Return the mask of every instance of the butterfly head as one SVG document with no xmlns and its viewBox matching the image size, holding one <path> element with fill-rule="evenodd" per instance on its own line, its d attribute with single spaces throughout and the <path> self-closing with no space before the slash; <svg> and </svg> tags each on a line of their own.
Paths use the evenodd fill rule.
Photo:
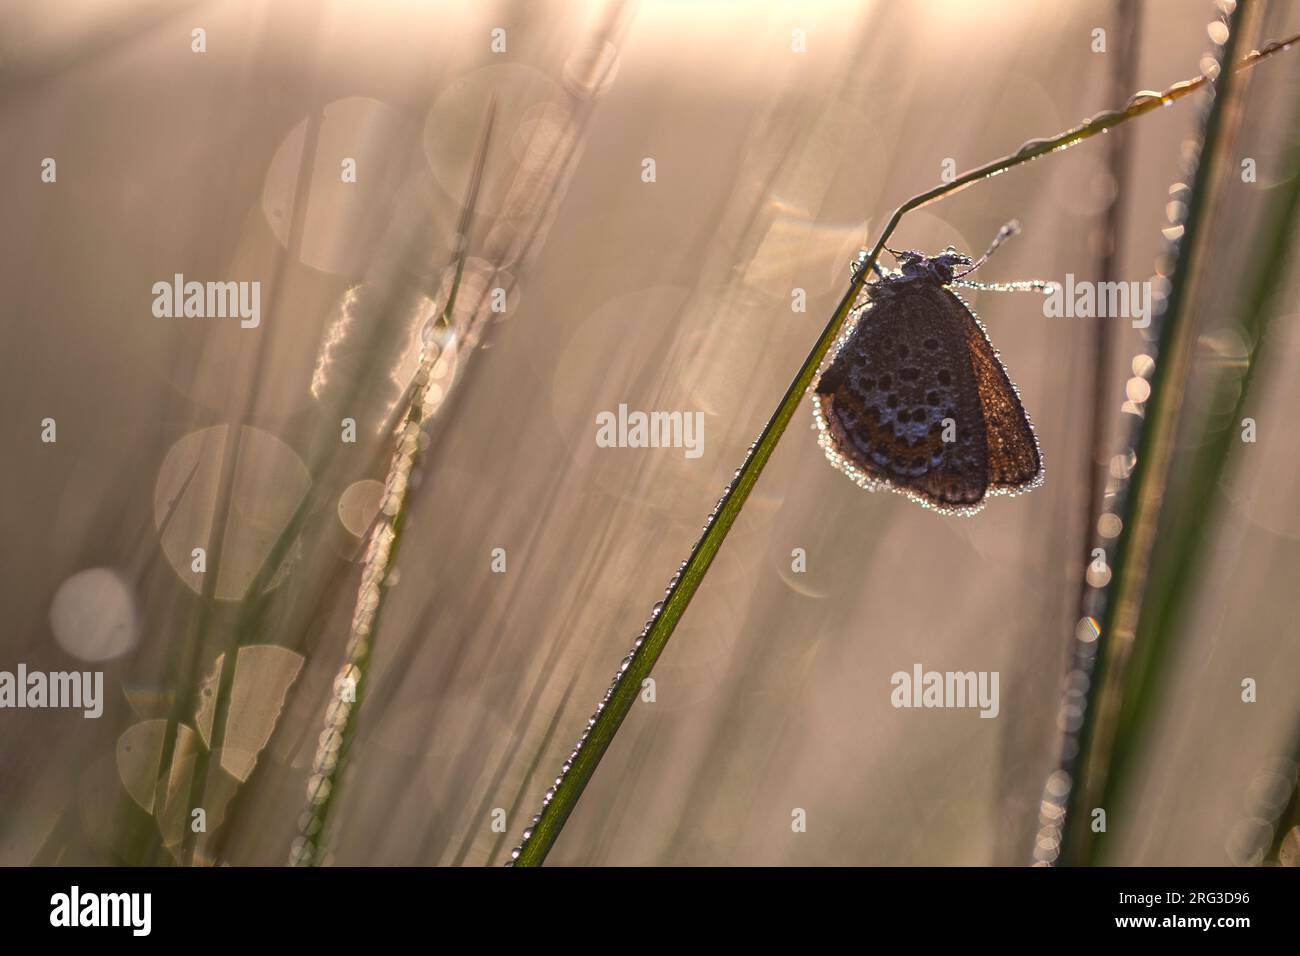
<svg viewBox="0 0 1300 956">
<path fill-rule="evenodd" d="M 915 251 L 901 251 L 895 254 L 899 264 L 897 272 L 891 273 L 883 282 L 876 283 L 872 293 L 873 298 L 901 291 L 905 284 L 920 281 L 946 285 L 952 282 L 958 267 L 970 266 L 972 262 L 969 256 L 956 251 L 952 246 L 939 255 L 931 257 Z"/>
<path fill-rule="evenodd" d="M 900 270 L 904 278 L 917 279 L 928 279 L 945 285 L 952 281 L 957 267 L 970 265 L 972 261 L 970 257 L 958 252 L 951 246 L 943 253 L 932 258 L 913 251 L 901 252 L 899 258 Z"/>
</svg>

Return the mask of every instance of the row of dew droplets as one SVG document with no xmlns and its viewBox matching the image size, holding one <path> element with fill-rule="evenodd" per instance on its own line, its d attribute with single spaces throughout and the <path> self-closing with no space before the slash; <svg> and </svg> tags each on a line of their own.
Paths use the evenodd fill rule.
<svg viewBox="0 0 1300 956">
<path fill-rule="evenodd" d="M 496 99 L 490 98 L 477 155 L 453 244 L 455 259 L 454 272 L 439 294 L 441 309 L 435 309 L 422 327 L 418 364 L 411 381 L 409 402 L 401 421 L 393 428 L 397 440 L 375 522 L 363 561 L 363 569 L 343 664 L 336 677 L 307 788 L 307 805 L 299 819 L 299 834 L 290 846 L 290 866 L 310 866 L 327 862 L 320 846 L 336 781 L 353 723 L 354 710 L 359 706 L 373 632 L 382 598 L 382 586 L 396 583 L 397 569 L 390 570 L 412 473 L 419 454 L 431 443 L 422 428 L 441 402 L 434 398 L 434 367 L 440 358 L 473 341 L 473 317 L 476 310 L 458 309 L 457 296 L 468 247 L 469 226 L 476 204 L 496 112 Z"/>
<path fill-rule="evenodd" d="M 343 663 L 335 679 L 306 790 L 307 806 L 299 820 L 299 834 L 290 847 L 290 866 L 304 866 L 318 862 L 319 838 L 324 826 L 326 808 L 333 789 L 346 733 L 353 710 L 358 705 L 359 691 L 370 649 L 371 634 L 380 603 L 381 588 L 392 581 L 390 566 L 393 546 L 397 538 L 397 521 L 402 509 L 417 456 L 430 442 L 422 427 L 435 403 L 429 402 L 433 368 L 444 350 L 434 333 L 435 319 L 427 324 L 407 415 L 394 431 L 398 437 L 377 516 L 362 563 L 362 573 Z"/>
<path fill-rule="evenodd" d="M 522 834 L 520 843 L 511 850 L 509 859 L 504 865 L 511 868 L 529 843 L 536 827 L 588 741 L 598 721 L 612 700 L 626 673 L 635 661 L 666 605 L 679 585 L 684 574 L 729 498 L 735 491 L 746 468 L 749 464 L 757 446 L 756 442 L 750 445 L 740 468 L 736 470 L 714 508 L 709 514 L 688 559 L 682 562 L 670 579 L 664 593 L 665 597 L 652 606 L 649 617 L 634 642 L 631 650 L 623 659 L 607 691 L 589 718 L 581 735 L 560 768 L 560 772 L 544 795 L 542 801 L 542 812 L 534 815 Z"/>
</svg>

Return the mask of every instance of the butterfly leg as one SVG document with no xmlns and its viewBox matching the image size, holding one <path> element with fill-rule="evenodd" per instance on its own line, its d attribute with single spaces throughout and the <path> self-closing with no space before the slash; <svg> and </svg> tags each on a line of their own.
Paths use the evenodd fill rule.
<svg viewBox="0 0 1300 956">
<path fill-rule="evenodd" d="M 869 255 L 868 251 L 863 248 L 850 263 L 850 278 L 854 279 L 861 270 Z M 889 270 L 885 269 L 877 262 L 871 264 L 874 271 L 882 278 L 886 278 L 890 275 Z"/>
<path fill-rule="evenodd" d="M 1006 292 L 1019 291 L 1035 291 L 1047 294 L 1057 288 L 1058 284 L 1052 281 L 1038 280 L 1028 280 L 1005 283 L 983 283 L 970 280 L 956 279 L 950 282 L 950 286 L 986 291 Z"/>
</svg>

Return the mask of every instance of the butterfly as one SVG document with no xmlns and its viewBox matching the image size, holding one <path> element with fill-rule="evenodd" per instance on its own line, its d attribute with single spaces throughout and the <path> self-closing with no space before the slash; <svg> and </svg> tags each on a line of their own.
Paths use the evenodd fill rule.
<svg viewBox="0 0 1300 956">
<path fill-rule="evenodd" d="M 866 285 L 867 302 L 857 311 L 855 324 L 840 338 L 830 361 L 813 390 L 814 413 L 821 447 L 832 464 L 865 489 L 898 491 L 926 508 L 947 514 L 971 515 L 982 509 L 988 496 L 1020 494 L 1044 483 L 1043 459 L 1030 418 L 983 325 L 953 286 L 997 290 L 1049 290 L 1052 284 L 1038 281 L 985 285 L 965 280 L 1007 238 L 1020 230 L 1017 222 L 1006 224 L 978 262 L 950 247 L 934 258 L 916 251 L 892 252 L 900 264 L 897 272 L 877 268 L 881 278 Z"/>
</svg>

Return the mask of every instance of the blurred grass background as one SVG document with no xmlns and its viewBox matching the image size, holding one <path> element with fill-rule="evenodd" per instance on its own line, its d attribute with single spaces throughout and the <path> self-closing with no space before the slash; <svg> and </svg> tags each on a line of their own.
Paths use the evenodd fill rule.
<svg viewBox="0 0 1300 956">
<path fill-rule="evenodd" d="M 8 11 L 0 35 L 5 209 L 3 361 L 6 373 L 3 598 L 12 625 L 0 639 L 0 669 L 103 667 L 109 700 L 102 720 L 39 710 L 0 714 L 0 862 L 118 862 L 173 858 L 178 823 L 147 816 L 170 714 L 204 735 L 203 688 L 188 683 L 187 659 L 204 675 L 240 642 L 222 754 L 202 796 L 211 829 L 199 859 L 279 865 L 292 839 L 357 596 L 358 552 L 392 448 L 382 427 L 402 394 L 422 325 L 441 290 L 486 99 L 498 96 L 497 133 L 471 235 L 462 346 L 448 361 L 345 781 L 334 808 L 333 859 L 350 864 L 502 863 L 660 590 L 844 289 L 850 258 L 900 201 L 934 184 L 947 157 L 963 170 L 1113 106 L 1117 70 L 1154 90 L 1199 72 L 1210 5 L 1144 1 L 1132 61 L 1091 51 L 1094 28 L 1118 29 L 1114 4 L 562 4 L 444 5 L 241 3 L 83 5 L 80 16 Z M 1035 420 L 1047 465 L 1047 486 L 963 521 L 931 515 L 894 496 L 864 494 L 825 465 L 811 428 L 791 427 L 656 671 L 657 702 L 636 707 L 549 859 L 568 864 L 1020 864 L 1029 861 L 1044 778 L 1054 764 L 1060 694 L 1088 554 L 1092 407 L 1116 434 L 1142 336 L 1121 320 L 1102 375 L 1090 363 L 1098 319 L 1044 319 L 1038 297 L 979 294 L 972 299 Z M 1294 766 L 1296 505 L 1295 295 L 1283 290 L 1261 343 L 1241 305 L 1257 280 L 1255 242 L 1285 179 L 1300 69 L 1285 53 L 1253 72 L 1236 153 L 1257 160 L 1258 181 L 1224 187 L 1194 362 L 1204 376 L 1259 355 L 1245 409 L 1259 424 L 1258 443 L 1231 442 L 1177 640 L 1123 816 L 1110 818 L 1109 863 L 1253 863 L 1248 829 Z M 1108 135 L 1130 137 L 1123 194 L 1100 141 L 1019 169 L 903 220 L 895 246 L 978 251 L 1011 216 L 1025 228 L 983 271 L 983 279 L 1098 277 L 1110 252 L 1117 278 L 1150 278 L 1196 108 L 1184 102 Z M 189 279 L 261 279 L 263 326 L 152 317 L 150 286 L 179 272 Z M 1001 716 L 890 708 L 889 675 L 919 662 L 929 669 L 1001 672 Z M 704 455 L 596 448 L 595 414 L 618 407 L 706 412 Z M 60 593 L 93 621 L 121 615 L 130 647 L 93 666 L 85 630 L 56 635 L 50 611 Z M 304 536 L 263 601 L 247 592 L 270 547 L 305 499 Z M 188 571 L 190 548 L 209 537 L 228 480 L 223 560 L 204 585 Z M 1222 423 L 1235 397 L 1192 379 L 1186 418 Z M 1300 10 L 1270 4 L 1264 39 L 1300 30 Z M 361 440 L 340 446 L 337 420 L 354 408 Z M 488 314 L 484 290 L 508 288 L 505 315 Z M 1187 469 L 1207 439 L 1193 430 L 1181 438 Z M 88 568 L 113 568 L 118 584 L 74 579 Z M 39 421 L 57 419 L 58 444 L 39 444 Z M 1258 703 L 1240 702 L 1243 677 L 1260 681 Z M 45 156 L 58 159 L 58 184 L 39 182 Z M 345 156 L 358 158 L 358 183 L 339 182 Z M 193 27 L 207 29 L 207 53 L 191 53 Z M 507 29 L 506 53 L 490 52 L 492 28 Z M 807 810 L 807 833 L 790 832 L 793 808 Z M 808 312 L 791 312 L 794 287 L 807 290 Z M 791 571 L 791 549 L 807 551 L 807 572 Z"/>
</svg>

